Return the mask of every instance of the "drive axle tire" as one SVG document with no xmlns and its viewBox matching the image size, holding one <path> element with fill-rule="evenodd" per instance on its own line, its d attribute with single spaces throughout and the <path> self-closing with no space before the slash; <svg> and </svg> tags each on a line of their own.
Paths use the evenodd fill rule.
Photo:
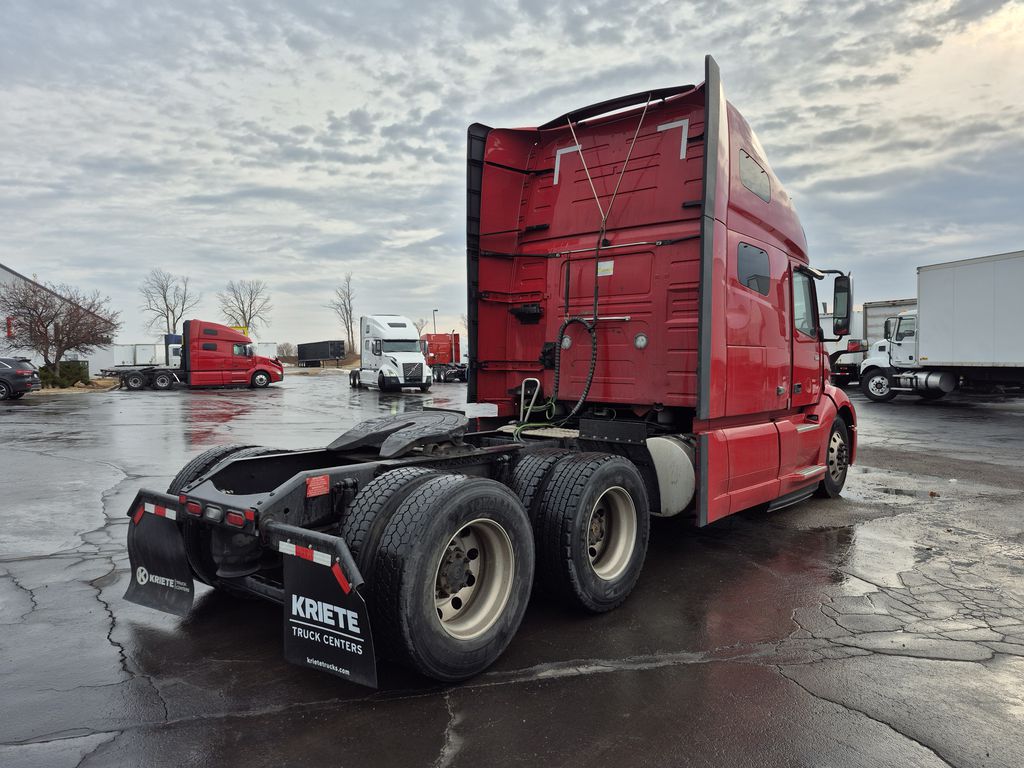
<svg viewBox="0 0 1024 768">
<path fill-rule="evenodd" d="M 133 373 L 125 376 L 124 383 L 127 389 L 134 391 L 142 390 L 146 385 L 146 378 L 140 373 Z"/>
<path fill-rule="evenodd" d="M 594 614 L 609 611 L 624 602 L 638 581 L 647 550 L 650 528 L 649 503 L 643 479 L 635 465 L 624 457 L 599 453 L 583 453 L 564 459 L 555 466 L 543 495 L 537 531 L 539 587 Z"/>
<path fill-rule="evenodd" d="M 846 423 L 840 418 L 836 418 L 831 426 L 828 443 L 826 447 L 826 473 L 815 492 L 816 496 L 828 498 L 836 498 L 840 496 L 847 476 L 849 464 L 849 433 Z"/>
<path fill-rule="evenodd" d="M 534 568 L 534 547 L 529 523 L 520 501 L 504 486 L 490 479 L 457 475 L 439 475 L 421 486 L 401 504 L 384 530 L 369 580 L 371 620 L 381 654 L 438 681 L 453 682 L 468 679 L 490 666 L 506 648 L 520 625 L 528 603 Z"/>
<path fill-rule="evenodd" d="M 436 471 L 423 468 L 405 467 L 382 474 L 360 489 L 343 517 L 339 533 L 346 543 L 361 573 L 366 579 L 369 572 L 384 529 L 399 506 L 411 493 L 428 480 L 439 475 Z"/>
<path fill-rule="evenodd" d="M 872 368 L 862 375 L 860 381 L 861 390 L 866 397 L 875 402 L 887 402 L 895 398 L 897 394 L 892 388 L 892 380 L 888 373 L 880 368 Z"/>
<path fill-rule="evenodd" d="M 523 503 L 535 531 L 539 536 L 539 524 L 540 504 L 553 468 L 559 461 L 573 455 L 571 451 L 559 448 L 544 448 L 524 453 L 513 468 L 509 486 Z"/>
<path fill-rule="evenodd" d="M 173 386 L 174 380 L 173 376 L 170 373 L 157 373 L 153 378 L 152 385 L 154 389 L 164 391 L 169 390 Z"/>
</svg>

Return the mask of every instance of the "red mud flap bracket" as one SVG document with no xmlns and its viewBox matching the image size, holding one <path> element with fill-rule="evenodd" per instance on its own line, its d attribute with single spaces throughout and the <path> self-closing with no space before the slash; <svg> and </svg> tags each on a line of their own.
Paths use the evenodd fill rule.
<svg viewBox="0 0 1024 768">
<path fill-rule="evenodd" d="M 286 660 L 297 665 L 331 673 L 355 683 L 372 687 L 377 687 L 376 662 L 367 608 L 358 588 L 363 580 L 342 538 L 270 521 L 263 528 L 263 532 L 282 555 L 284 582 L 284 643 Z"/>
<path fill-rule="evenodd" d="M 177 520 L 183 513 L 177 497 L 142 490 L 136 497 L 129 511 L 131 521 L 128 534 L 128 547 L 131 569 L 130 583 L 124 597 L 127 601 L 181 616 L 187 615 L 192 605 L 194 597 L 193 582 Z"/>
</svg>

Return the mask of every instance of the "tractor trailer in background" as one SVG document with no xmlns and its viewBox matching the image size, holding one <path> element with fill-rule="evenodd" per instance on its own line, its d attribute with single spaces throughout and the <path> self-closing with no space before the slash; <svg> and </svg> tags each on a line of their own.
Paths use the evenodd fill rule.
<svg viewBox="0 0 1024 768">
<path fill-rule="evenodd" d="M 261 388 L 283 380 L 283 367 L 277 359 L 256 355 L 251 338 L 232 328 L 215 323 L 193 319 L 184 322 L 180 348 L 180 362 L 176 365 L 145 364 L 141 365 L 120 365 L 102 370 L 102 375 L 118 378 L 122 387 L 135 391 L 147 388 L 167 391 L 179 383 L 194 388 L 232 386 L 246 386 Z M 172 351 L 179 351 L 178 345 L 168 342 L 165 346 L 166 358 L 173 359 Z"/>
<path fill-rule="evenodd" d="M 471 399 L 493 405 L 498 416 L 472 421 L 455 411 L 433 410 L 387 415 L 358 424 L 325 447 L 291 451 L 245 446 L 214 446 L 182 469 L 166 491 L 140 490 L 127 513 L 131 579 L 126 599 L 182 615 L 192 606 L 194 581 L 282 603 L 284 654 L 288 661 L 375 686 L 378 656 L 442 681 L 462 681 L 486 669 L 508 646 L 521 623 L 533 586 L 572 609 L 599 614 L 623 604 L 636 584 L 645 560 L 652 516 L 689 515 L 701 527 L 753 506 L 777 509 L 810 497 L 839 495 L 856 451 L 856 415 L 844 393 L 832 386 L 818 318 L 818 286 L 828 273 L 811 266 L 800 221 L 751 128 L 724 96 L 716 62 L 708 56 L 703 83 L 638 93 L 567 113 L 536 128 L 496 129 L 474 124 L 468 134 L 467 259 Z M 404 368 L 421 364 L 418 336 L 404 317 L 362 317 L 359 383 L 430 383 Z M 833 273 L 834 335 L 848 333 L 852 303 L 849 276 Z"/>
<path fill-rule="evenodd" d="M 460 335 L 453 331 L 446 334 L 422 334 L 421 341 L 423 354 L 433 374 L 434 382 L 468 381 L 468 365 L 462 362 Z"/>
<path fill-rule="evenodd" d="M 428 391 L 434 378 L 423 355 L 418 332 L 412 321 L 405 317 L 396 315 L 372 315 L 360 317 L 360 366 L 350 372 L 350 384 L 354 387 L 376 386 L 381 392 L 396 392 L 406 388 L 417 388 L 424 392 Z"/>
<path fill-rule="evenodd" d="M 881 341 L 872 341 L 868 355 L 861 365 L 861 388 L 867 397 L 878 402 L 888 401 L 900 393 L 914 394 L 927 399 L 938 399 L 958 388 L 987 389 L 1024 387 L 1024 336 L 1020 332 L 1024 319 L 1024 311 L 1018 297 L 1019 288 L 1024 282 L 1024 251 L 1007 253 L 919 267 L 917 306 L 889 316 L 885 322 Z"/>
</svg>

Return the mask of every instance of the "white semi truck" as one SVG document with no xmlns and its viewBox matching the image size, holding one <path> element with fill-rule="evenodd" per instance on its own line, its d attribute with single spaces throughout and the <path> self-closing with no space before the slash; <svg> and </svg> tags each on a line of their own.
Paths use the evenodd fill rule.
<svg viewBox="0 0 1024 768">
<path fill-rule="evenodd" d="M 424 392 L 428 391 L 432 382 L 432 373 L 423 356 L 419 333 L 410 319 L 396 315 L 374 315 L 360 317 L 360 367 L 350 372 L 350 383 L 353 387 L 376 386 L 381 392 L 398 391 L 404 388 L 417 388 Z"/>
<path fill-rule="evenodd" d="M 1019 286 L 1024 284 L 1024 250 L 1009 253 L 918 267 L 918 306 L 885 320 L 884 342 L 873 340 L 867 357 L 861 365 L 860 384 L 865 396 L 877 402 L 889 401 L 900 393 L 912 393 L 928 399 L 937 399 L 959 387 L 1024 387 L 1024 336 L 1019 331 L 1024 315 L 1018 296 Z"/>
</svg>

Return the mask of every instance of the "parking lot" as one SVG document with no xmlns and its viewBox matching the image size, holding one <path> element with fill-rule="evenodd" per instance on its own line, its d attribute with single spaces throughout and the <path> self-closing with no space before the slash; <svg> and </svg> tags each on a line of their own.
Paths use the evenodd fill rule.
<svg viewBox="0 0 1024 768">
<path fill-rule="evenodd" d="M 699 531 L 681 520 L 657 521 L 640 585 L 622 609 L 596 617 L 569 613 L 537 593 L 515 641 L 494 667 L 468 683 L 447 688 L 382 663 L 378 692 L 284 663 L 280 607 L 201 590 L 192 613 L 184 620 L 127 603 L 126 510 L 139 486 L 161 489 L 190 457 L 217 443 L 257 443 L 283 448 L 322 446 L 359 420 L 423 406 L 462 408 L 465 385 L 437 385 L 426 395 L 351 390 L 344 375 L 286 377 L 268 390 L 91 393 L 29 397 L 0 405 L 0 765 L 35 766 L 529 765 L 1021 766 L 1024 755 L 1024 400 L 954 397 L 930 403 L 911 396 L 876 405 L 853 393 L 860 420 L 860 458 L 840 501 L 815 500 L 771 514 L 753 509 Z"/>
</svg>

